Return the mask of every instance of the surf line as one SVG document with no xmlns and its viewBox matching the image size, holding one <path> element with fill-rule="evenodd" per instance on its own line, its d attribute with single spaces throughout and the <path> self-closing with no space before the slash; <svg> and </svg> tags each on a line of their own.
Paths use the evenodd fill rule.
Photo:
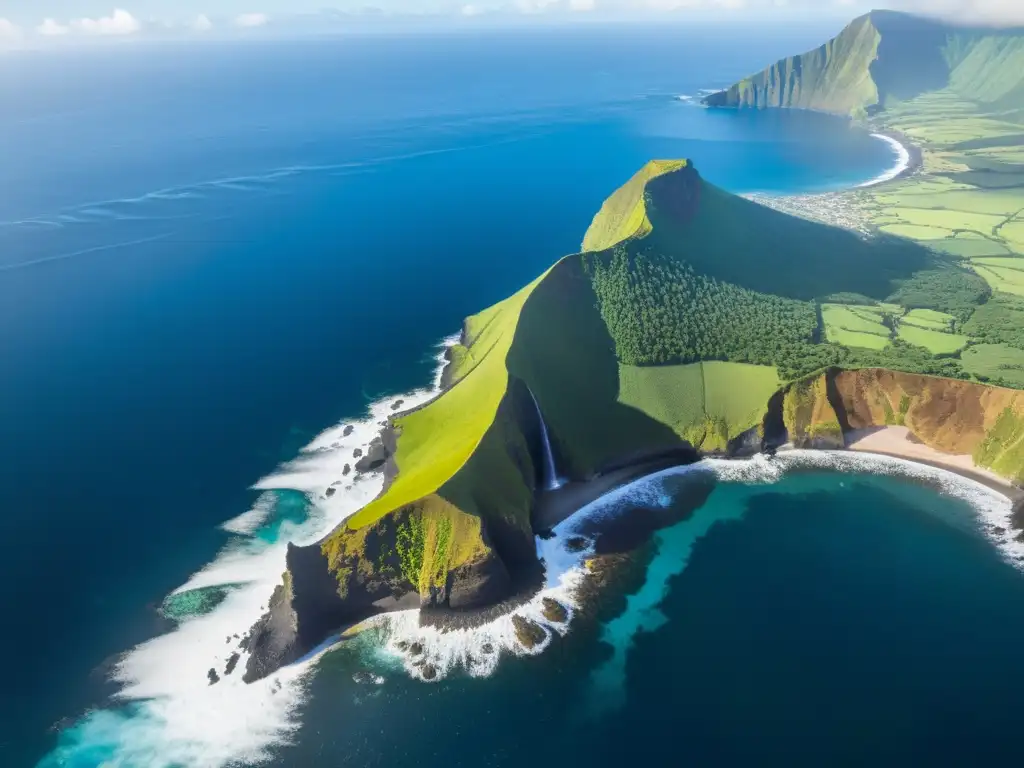
<svg viewBox="0 0 1024 768">
<path fill-rule="evenodd" d="M 901 142 L 890 136 L 879 133 L 871 133 L 872 137 L 886 142 L 894 150 L 897 160 L 893 167 L 873 179 L 858 185 L 858 188 L 865 188 L 896 179 L 909 169 L 911 162 L 911 155 L 909 151 Z"/>
</svg>

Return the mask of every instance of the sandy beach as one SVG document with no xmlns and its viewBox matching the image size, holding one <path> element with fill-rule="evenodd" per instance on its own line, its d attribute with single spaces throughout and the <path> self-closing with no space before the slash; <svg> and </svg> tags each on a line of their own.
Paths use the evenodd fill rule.
<svg viewBox="0 0 1024 768">
<path fill-rule="evenodd" d="M 1002 477 L 988 470 L 976 466 L 970 455 L 947 454 L 911 439 L 911 434 L 908 428 L 903 426 L 888 426 L 853 431 L 845 434 L 846 446 L 850 450 L 893 456 L 923 463 L 942 468 L 980 482 L 1006 495 L 1013 501 L 1024 498 L 1024 492 Z"/>
</svg>

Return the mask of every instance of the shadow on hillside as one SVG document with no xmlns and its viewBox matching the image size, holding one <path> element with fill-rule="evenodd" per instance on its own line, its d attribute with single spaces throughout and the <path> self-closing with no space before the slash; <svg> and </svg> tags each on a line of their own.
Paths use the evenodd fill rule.
<svg viewBox="0 0 1024 768">
<path fill-rule="evenodd" d="M 665 253 L 687 261 L 696 269 L 714 278 L 757 291 L 806 301 L 841 292 L 855 292 L 883 301 L 898 287 L 898 282 L 921 270 L 934 267 L 942 260 L 928 248 L 906 239 L 883 235 L 866 239 L 854 232 L 785 214 L 723 191 L 710 183 L 702 182 L 697 214 L 685 221 L 671 215 L 659 201 L 676 199 L 675 185 L 695 183 L 680 173 L 659 178 L 648 184 L 649 200 L 648 210 L 655 232 L 646 240 Z"/>
</svg>

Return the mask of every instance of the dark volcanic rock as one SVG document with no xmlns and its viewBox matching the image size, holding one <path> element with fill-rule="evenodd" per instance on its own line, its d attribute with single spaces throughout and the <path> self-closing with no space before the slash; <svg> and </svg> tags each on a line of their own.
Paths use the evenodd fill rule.
<svg viewBox="0 0 1024 768">
<path fill-rule="evenodd" d="M 358 459 L 358 458 L 362 457 L 364 452 L 361 448 L 356 448 L 353 452 L 353 457 Z"/>
<path fill-rule="evenodd" d="M 1024 497 L 1015 503 L 1012 510 L 1010 519 L 1011 523 L 1011 527 L 1015 530 L 1024 530 Z"/>
<path fill-rule="evenodd" d="M 325 493 L 326 496 L 329 497 L 333 496 L 336 492 L 336 488 L 332 486 L 327 489 Z"/>
<path fill-rule="evenodd" d="M 447 603 L 453 610 L 465 610 L 492 604 L 501 600 L 508 594 L 511 588 L 511 578 L 503 562 L 498 557 L 489 557 L 482 561 L 460 568 L 451 575 L 447 595 Z"/>
<path fill-rule="evenodd" d="M 207 675 L 209 681 L 209 685 L 213 685 L 219 682 L 220 678 L 218 674 L 214 668 L 209 668 Z"/>
<path fill-rule="evenodd" d="M 517 638 L 520 644 L 527 649 L 531 649 L 544 642 L 547 636 L 547 634 L 543 628 L 536 623 L 519 615 L 512 615 L 512 621 Z"/>
<path fill-rule="evenodd" d="M 494 651 L 494 646 L 490 643 L 486 643 L 481 646 L 481 653 L 488 655 L 492 654 Z"/>
<path fill-rule="evenodd" d="M 251 652 L 244 676 L 245 682 L 253 682 L 302 657 L 334 631 L 373 612 L 371 608 L 373 596 L 358 591 L 347 601 L 338 596 L 338 583 L 318 545 L 299 547 L 289 544 L 286 559 L 288 569 L 284 583 L 275 589 L 266 612 L 252 628 L 243 642 L 243 647 Z"/>
<path fill-rule="evenodd" d="M 424 680 L 433 680 L 437 678 L 437 669 L 432 665 L 427 664 L 423 666 L 422 673 Z"/>
<path fill-rule="evenodd" d="M 233 672 L 237 665 L 240 658 L 240 654 L 236 652 L 231 655 L 228 660 L 226 665 L 224 674 L 229 676 Z"/>
<path fill-rule="evenodd" d="M 347 476 L 351 473 L 352 469 L 351 465 L 347 463 L 346 463 L 342 471 L 343 476 Z"/>
<path fill-rule="evenodd" d="M 361 473 L 383 471 L 384 467 L 390 456 L 390 454 L 381 437 L 376 437 L 369 445 L 365 456 L 361 458 L 356 462 L 355 467 L 356 471 Z"/>
<path fill-rule="evenodd" d="M 409 645 L 409 653 L 412 655 L 417 656 L 422 654 L 424 650 L 422 644 L 416 642 Z"/>
<path fill-rule="evenodd" d="M 575 536 L 568 539 L 565 546 L 566 550 L 571 553 L 579 553 L 584 551 L 589 547 L 590 543 L 585 537 Z"/>
<path fill-rule="evenodd" d="M 391 405 L 391 411 L 396 411 L 400 409 L 405 403 L 404 399 L 400 399 L 396 401 Z"/>
<path fill-rule="evenodd" d="M 545 597 L 542 601 L 543 607 L 542 611 L 545 618 L 554 623 L 565 623 L 568 618 L 568 611 L 563 605 L 554 599 Z"/>
<path fill-rule="evenodd" d="M 343 436 L 346 437 L 350 436 L 354 430 L 354 426 L 348 424 L 343 431 Z"/>
</svg>

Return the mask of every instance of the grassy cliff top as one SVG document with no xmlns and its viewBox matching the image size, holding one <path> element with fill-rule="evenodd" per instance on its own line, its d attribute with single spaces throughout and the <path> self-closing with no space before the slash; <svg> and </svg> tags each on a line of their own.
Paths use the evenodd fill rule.
<svg viewBox="0 0 1024 768">
<path fill-rule="evenodd" d="M 582 247 L 584 251 L 601 251 L 632 237 L 641 237 L 649 233 L 652 227 L 647 215 L 645 196 L 647 185 L 651 180 L 685 167 L 689 164 L 687 160 L 656 160 L 649 162 L 624 185 L 609 197 L 595 216 L 583 239 Z"/>
</svg>

